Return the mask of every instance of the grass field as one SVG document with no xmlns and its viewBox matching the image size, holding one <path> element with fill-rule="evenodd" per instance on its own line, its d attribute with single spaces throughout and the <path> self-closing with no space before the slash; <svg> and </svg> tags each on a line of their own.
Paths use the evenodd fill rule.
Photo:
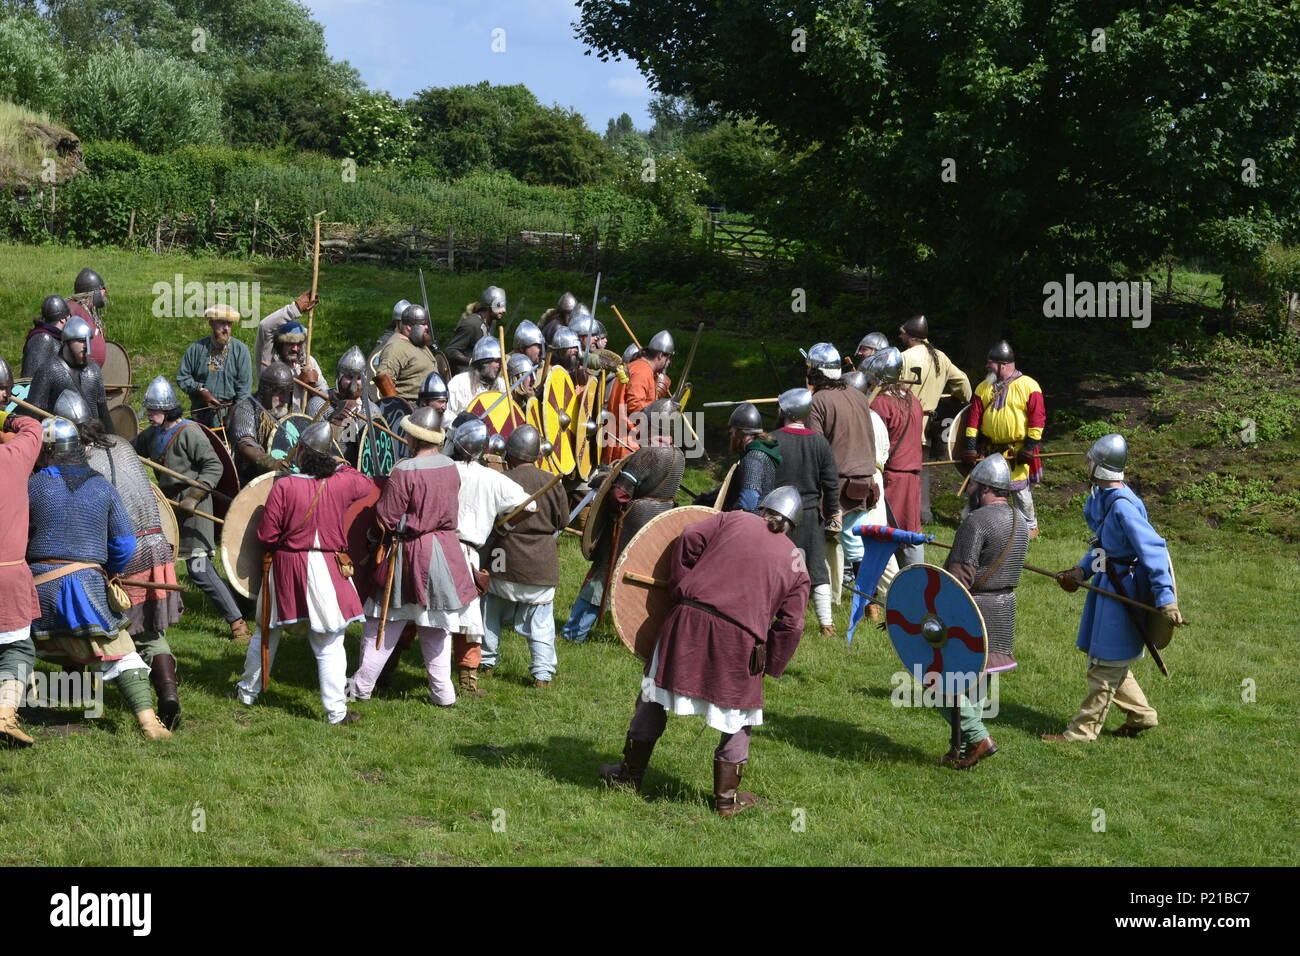
<svg viewBox="0 0 1300 956">
<path fill-rule="evenodd" d="M 1028 573 L 1021 584 L 1016 672 L 1001 681 L 1000 715 L 989 723 L 1002 752 L 966 775 L 936 765 L 947 744 L 945 725 L 934 713 L 890 704 L 897 663 L 883 633 L 861 628 L 850 652 L 840 638 L 819 638 L 813 619 L 787 676 L 768 683 L 764 726 L 756 730 L 746 786 L 764 798 L 763 806 L 729 822 L 711 812 L 711 754 L 717 736 L 696 720 L 672 719 L 652 762 L 642 797 L 599 790 L 594 769 L 619 755 L 640 668 L 604 625 L 582 647 L 560 643 L 560 671 L 550 692 L 531 688 L 524 642 L 511 634 L 486 696 L 445 710 L 428 707 L 417 655 L 404 661 L 393 696 L 355 705 L 366 718 L 353 728 L 330 728 L 321 720 L 314 663 L 303 641 L 285 641 L 269 692 L 250 710 L 230 698 L 244 655 L 220 636 L 225 629 L 201 594 L 186 594 L 186 619 L 168 635 L 179 658 L 186 723 L 173 742 L 147 746 L 113 690 L 99 721 L 63 710 L 26 713 L 37 747 L 0 754 L 0 847 L 5 864 L 415 864 L 849 864 L 1280 865 L 1300 862 L 1294 797 L 1300 778 L 1284 737 L 1295 732 L 1300 696 L 1291 635 L 1297 566 L 1294 551 L 1265 535 L 1224 532 L 1176 551 L 1182 611 L 1193 622 L 1165 653 L 1173 676 L 1163 680 L 1147 660 L 1135 669 L 1162 722 L 1138 741 L 1106 739 L 1092 745 L 1047 745 L 1037 735 L 1059 730 L 1082 697 L 1084 660 L 1072 645 L 1082 598 Z M 301 267 L 0 245 L 0 353 L 13 360 L 42 294 L 67 287 L 79 267 L 93 263 L 110 281 L 109 333 L 135 356 L 137 383 L 173 366 L 183 346 L 203 332 L 201 320 L 159 320 L 149 317 L 150 285 L 179 271 L 199 280 L 261 279 L 265 312 L 305 288 Z M 348 343 L 372 341 L 395 297 L 417 295 L 413 277 L 353 266 L 324 272 L 316 335 L 327 368 Z M 713 332 L 701 344 L 696 402 L 772 388 L 753 342 Z M 1028 561 L 1053 569 L 1072 564 L 1087 545 L 1068 462 L 1044 493 L 1043 534 L 1031 547 Z M 628 294 L 605 287 L 642 334 L 659 327 L 686 328 L 699 319 L 686 308 Z M 575 276 L 508 274 L 492 277 L 535 318 Z M 428 277 L 436 331 L 444 333 L 485 277 Z M 585 569 L 575 544 L 565 538 L 557 615 L 565 616 Z M 944 475 L 935 534 L 950 541 L 957 507 L 952 476 Z M 774 355 L 788 355 L 800 341 L 772 339 Z M 710 479 L 703 468 L 687 479 L 697 491 Z"/>
</svg>

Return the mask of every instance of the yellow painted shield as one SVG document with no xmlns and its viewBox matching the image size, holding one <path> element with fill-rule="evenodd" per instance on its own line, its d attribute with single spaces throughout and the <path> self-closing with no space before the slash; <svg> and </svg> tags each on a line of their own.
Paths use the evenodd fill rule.
<svg viewBox="0 0 1300 956">
<path fill-rule="evenodd" d="M 597 377 L 589 378 L 585 388 L 578 397 L 574 431 L 575 455 L 578 475 L 585 481 L 589 479 L 599 457 L 599 427 L 600 399 L 603 395 L 604 372 Z"/>
<path fill-rule="evenodd" d="M 557 366 L 551 368 L 546 380 L 540 411 L 542 425 L 540 429 L 544 438 L 552 444 L 554 450 L 548 461 L 541 464 L 544 469 L 553 473 L 568 475 L 576 469 L 576 463 L 573 437 L 576 424 L 578 397 L 574 383 L 565 369 Z M 567 428 L 561 424 L 561 415 L 567 416 L 568 423 Z"/>
<path fill-rule="evenodd" d="M 524 413 L 512 399 L 498 401 L 503 394 L 499 391 L 488 391 L 475 396 L 466 409 L 468 413 L 481 418 L 488 429 L 489 434 L 499 434 L 503 439 L 508 439 L 514 428 L 525 421 Z"/>
</svg>

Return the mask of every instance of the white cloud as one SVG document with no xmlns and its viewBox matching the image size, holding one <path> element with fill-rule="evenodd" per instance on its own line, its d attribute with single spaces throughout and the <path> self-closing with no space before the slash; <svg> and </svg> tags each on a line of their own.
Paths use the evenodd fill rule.
<svg viewBox="0 0 1300 956">
<path fill-rule="evenodd" d="M 649 88 L 644 77 L 638 74 L 628 76 L 619 76 L 610 78 L 606 83 L 607 88 L 612 92 L 627 97 L 636 97 L 645 98 L 649 93 Z"/>
</svg>

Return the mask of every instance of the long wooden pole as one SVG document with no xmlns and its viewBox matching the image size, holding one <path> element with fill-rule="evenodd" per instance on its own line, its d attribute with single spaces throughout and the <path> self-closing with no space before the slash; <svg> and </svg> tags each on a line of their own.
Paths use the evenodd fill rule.
<svg viewBox="0 0 1300 956">
<path fill-rule="evenodd" d="M 313 303 L 308 312 L 307 337 L 304 364 L 305 368 L 310 366 L 312 346 L 314 310 L 318 288 L 320 244 L 320 217 L 324 214 L 323 210 L 314 216 L 314 236 L 313 271 L 311 289 L 311 296 Z"/>
<path fill-rule="evenodd" d="M 616 305 L 611 304 L 610 308 L 619 320 L 631 340 L 638 350 L 642 348 L 639 341 L 622 315 Z"/>
<path fill-rule="evenodd" d="M 220 525 L 224 525 L 224 519 L 216 517 L 216 516 L 206 512 L 200 511 L 196 508 L 193 513 L 197 517 L 205 518 L 214 522 Z M 181 502 L 171 499 L 165 499 L 171 504 L 181 508 Z"/>
<path fill-rule="evenodd" d="M 498 534 L 505 534 L 513 529 L 510 522 L 527 508 L 529 504 L 535 502 L 557 485 L 563 479 L 563 475 L 555 474 L 544 485 L 504 516 L 497 521 L 495 529 Z"/>
<path fill-rule="evenodd" d="M 345 407 L 343 411 L 362 421 L 372 424 L 381 431 L 409 446 L 410 442 L 407 438 L 396 433 L 382 423 L 374 419 L 366 419 L 364 415 L 354 410 Z M 294 378 L 294 382 L 315 395 L 329 401 L 329 394 L 300 379 Z"/>
<path fill-rule="evenodd" d="M 233 500 L 233 498 L 190 477 L 175 471 L 137 453 L 137 457 L 145 466 L 181 480 L 190 486 L 218 496 L 228 501 Z M 11 400 L 20 407 L 42 418 L 54 417 L 52 414 L 19 398 L 13 397 Z"/>
</svg>

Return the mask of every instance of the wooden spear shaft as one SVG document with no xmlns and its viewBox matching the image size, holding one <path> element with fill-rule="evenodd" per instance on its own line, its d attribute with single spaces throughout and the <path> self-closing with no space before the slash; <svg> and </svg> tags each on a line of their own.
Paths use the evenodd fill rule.
<svg viewBox="0 0 1300 956">
<path fill-rule="evenodd" d="M 611 304 L 610 308 L 619 320 L 631 340 L 638 350 L 642 348 L 639 341 L 622 315 L 617 306 Z"/>
<path fill-rule="evenodd" d="M 545 484 L 511 511 L 497 521 L 495 530 L 499 534 L 507 533 L 513 529 L 510 523 L 515 517 L 524 512 L 529 505 L 538 500 L 552 489 L 563 479 L 563 475 L 555 474 Z"/>
<path fill-rule="evenodd" d="M 400 441 L 409 447 L 410 443 L 407 438 L 396 433 L 380 422 L 374 419 L 367 420 L 364 415 L 352 409 L 344 407 L 344 411 L 350 415 L 375 426 L 381 431 Z M 295 378 L 294 382 L 317 396 L 329 401 L 329 394 L 300 379 Z"/>
<path fill-rule="evenodd" d="M 196 508 L 193 513 L 197 517 L 205 518 L 214 522 L 220 525 L 224 525 L 224 519 L 216 517 L 215 515 L 201 511 Z M 174 506 L 181 507 L 181 502 L 168 498 L 167 501 Z"/>
<path fill-rule="evenodd" d="M 314 236 L 313 271 L 311 289 L 311 297 L 314 303 L 308 311 L 308 322 L 304 365 L 310 366 L 313 333 L 314 305 L 318 289 L 320 244 L 320 218 L 325 211 L 321 211 L 314 216 Z"/>
</svg>

